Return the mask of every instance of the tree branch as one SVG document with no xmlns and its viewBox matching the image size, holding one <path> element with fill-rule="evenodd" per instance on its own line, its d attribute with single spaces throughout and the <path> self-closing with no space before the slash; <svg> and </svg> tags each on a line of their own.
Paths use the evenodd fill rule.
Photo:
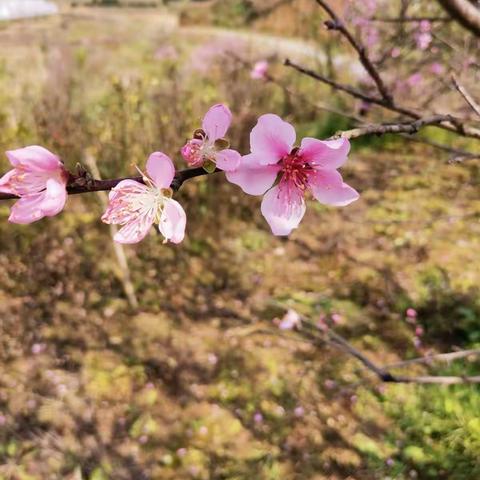
<svg viewBox="0 0 480 480">
<path fill-rule="evenodd" d="M 452 80 L 456 89 L 462 96 L 466 102 L 476 114 L 480 117 L 480 106 L 470 94 L 466 89 L 458 80 L 454 74 L 452 76 Z"/>
<path fill-rule="evenodd" d="M 471 32 L 478 37 L 480 37 L 480 10 L 467 0 L 438 0 L 438 2 L 451 17 Z"/>
<path fill-rule="evenodd" d="M 95 180 L 87 179 L 82 176 L 72 176 L 67 186 L 67 191 L 69 195 L 81 194 L 86 193 L 111 190 L 122 181 L 128 179 L 136 181 L 140 183 L 144 183 L 141 176 L 133 177 L 126 177 L 114 179 L 102 180 Z M 179 190 L 185 181 L 199 176 L 210 175 L 201 167 L 196 168 L 191 168 L 177 171 L 170 187 L 175 191 Z M 0 192 L 0 200 L 17 199 L 17 196 Z M 217 168 L 213 173 L 221 172 Z"/>
<path fill-rule="evenodd" d="M 368 95 L 355 88 L 332 80 L 310 69 L 306 68 L 291 61 L 287 58 L 284 62 L 285 66 L 290 67 L 307 76 L 333 87 L 335 89 L 346 93 L 355 98 L 360 99 L 369 103 L 377 105 L 394 112 L 399 113 L 419 121 L 422 118 L 420 114 L 411 109 L 399 106 L 394 103 L 390 103 L 381 98 Z M 444 115 L 444 119 L 436 125 L 439 128 L 457 133 L 459 135 L 471 138 L 480 139 L 480 130 L 465 124 L 464 119 L 457 118 L 451 115 Z"/>
<path fill-rule="evenodd" d="M 361 63 L 375 83 L 384 101 L 388 104 L 393 104 L 393 98 L 391 93 L 386 86 L 381 77 L 380 74 L 369 57 L 366 48 L 355 38 L 335 12 L 328 4 L 328 3 L 322 0 L 315 0 L 328 14 L 332 20 L 325 22 L 326 27 L 331 30 L 339 31 L 347 40 L 357 53 Z"/>
</svg>

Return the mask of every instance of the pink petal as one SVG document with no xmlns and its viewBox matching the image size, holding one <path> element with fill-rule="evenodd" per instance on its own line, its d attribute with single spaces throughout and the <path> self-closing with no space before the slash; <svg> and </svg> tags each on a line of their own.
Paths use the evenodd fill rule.
<svg viewBox="0 0 480 480">
<path fill-rule="evenodd" d="M 260 117 L 256 125 L 252 130 L 250 136 L 251 151 L 260 159 L 260 163 L 265 165 L 278 163 L 281 158 L 290 153 L 295 142 L 296 134 L 293 126 L 286 122 L 276 115 L 272 114 L 265 114 Z"/>
<path fill-rule="evenodd" d="M 217 104 L 210 108 L 203 119 L 202 128 L 206 133 L 210 142 L 213 142 L 218 139 L 224 137 L 231 123 L 232 114 L 228 107 L 222 104 Z"/>
<path fill-rule="evenodd" d="M 9 222 L 19 224 L 28 224 L 42 219 L 45 215 L 42 210 L 42 204 L 44 197 L 44 192 L 41 193 L 25 196 L 21 198 L 12 206 L 9 218 Z"/>
<path fill-rule="evenodd" d="M 114 239 L 116 242 L 124 244 L 132 244 L 137 243 L 144 239 L 152 225 L 154 220 L 154 214 L 149 216 L 139 216 L 134 220 L 126 224 L 115 234 Z"/>
<path fill-rule="evenodd" d="M 261 212 L 269 224 L 274 235 L 281 236 L 289 235 L 293 229 L 297 228 L 305 213 L 306 208 L 302 193 L 294 189 L 290 189 L 280 184 L 267 192 L 264 197 L 261 206 Z"/>
<path fill-rule="evenodd" d="M 172 199 L 166 199 L 159 225 L 159 229 L 165 239 L 177 244 L 181 242 L 184 239 L 186 223 L 186 215 L 181 205 L 176 201 Z"/>
<path fill-rule="evenodd" d="M 239 167 L 234 171 L 226 171 L 226 177 L 228 181 L 241 187 L 245 193 L 253 195 L 263 195 L 274 183 L 278 174 L 280 167 L 276 165 L 258 165 L 258 159 L 255 155 L 251 154 L 242 157 Z"/>
<path fill-rule="evenodd" d="M 7 151 L 6 154 L 10 162 L 13 166 L 17 166 L 21 165 L 31 170 L 40 171 L 51 171 L 63 166 L 58 157 L 43 147 L 39 146 L 28 146 L 28 147 Z"/>
<path fill-rule="evenodd" d="M 241 160 L 241 155 L 237 151 L 230 149 L 226 149 L 216 153 L 216 164 L 219 169 L 226 171 L 232 171 L 238 168 L 240 164 Z"/>
<path fill-rule="evenodd" d="M 346 206 L 359 198 L 358 192 L 343 182 L 342 176 L 335 170 L 318 170 L 309 176 L 309 188 L 315 198 L 320 202 L 324 204 L 336 206 Z"/>
<path fill-rule="evenodd" d="M 0 192 L 9 194 L 13 194 L 13 190 L 9 187 L 9 182 L 11 177 L 15 174 L 15 170 L 13 169 L 4 174 L 0 179 Z"/>
<path fill-rule="evenodd" d="M 350 143 L 348 139 L 340 138 L 336 140 L 327 141 L 323 141 L 312 138 L 304 138 L 301 143 L 301 154 L 305 161 L 322 169 L 336 169 L 342 166 L 345 162 L 350 149 Z"/>
<path fill-rule="evenodd" d="M 172 160 L 165 154 L 161 152 L 154 152 L 148 158 L 146 166 L 147 173 L 154 182 L 158 188 L 169 188 L 175 175 L 175 169 Z"/>
<path fill-rule="evenodd" d="M 56 215 L 63 210 L 67 198 L 66 183 L 58 180 L 54 178 L 49 178 L 46 183 L 46 190 L 45 190 L 41 206 L 41 210 L 45 216 L 52 216 Z"/>
</svg>

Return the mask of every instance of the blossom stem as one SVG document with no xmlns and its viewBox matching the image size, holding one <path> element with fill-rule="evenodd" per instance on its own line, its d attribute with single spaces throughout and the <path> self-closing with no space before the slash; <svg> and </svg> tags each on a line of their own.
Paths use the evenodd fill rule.
<svg viewBox="0 0 480 480">
<path fill-rule="evenodd" d="M 67 186 L 67 191 L 69 195 L 79 194 L 102 191 L 109 191 L 122 181 L 128 179 L 136 181 L 140 183 L 144 183 L 143 178 L 140 176 L 101 180 L 87 180 L 83 177 L 77 177 L 72 175 Z M 180 189 L 184 182 L 193 178 L 210 174 L 201 167 L 196 168 L 190 168 L 178 171 L 177 171 L 170 187 L 175 191 Z M 0 200 L 16 199 L 18 197 L 14 195 L 0 192 Z M 221 170 L 217 169 L 213 173 L 219 172 Z"/>
</svg>

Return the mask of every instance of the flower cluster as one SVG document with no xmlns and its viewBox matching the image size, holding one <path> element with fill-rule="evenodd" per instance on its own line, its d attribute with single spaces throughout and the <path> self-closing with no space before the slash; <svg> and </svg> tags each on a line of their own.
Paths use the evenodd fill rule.
<svg viewBox="0 0 480 480">
<path fill-rule="evenodd" d="M 323 141 L 306 137 L 295 147 L 296 135 L 293 126 L 271 113 L 260 117 L 250 134 L 250 153 L 244 156 L 229 147 L 229 142 L 225 137 L 232 120 L 232 114 L 224 104 L 212 106 L 203 119 L 202 128 L 197 129 L 180 151 L 190 167 L 202 168 L 209 173 L 219 170 L 225 171 L 227 180 L 237 185 L 246 193 L 252 195 L 263 195 L 261 210 L 274 235 L 288 235 L 298 226 L 306 211 L 305 195 L 308 191 L 320 203 L 336 206 L 345 206 L 358 199 L 359 195 L 353 188 L 346 184 L 338 170 L 346 161 L 351 146 L 346 138 Z M 123 179 L 110 191 L 108 208 L 102 216 L 103 222 L 122 226 L 114 237 L 116 242 L 129 244 L 141 241 L 155 223 L 167 242 L 180 243 L 185 236 L 186 215 L 181 205 L 173 198 L 172 183 L 175 177 L 175 168 L 171 159 L 162 152 L 151 153 L 146 164 L 146 173 L 139 179 Z M 73 178 L 56 155 L 39 146 L 30 146 L 6 153 L 13 168 L 0 179 L 0 192 L 18 196 L 19 200 L 12 207 L 9 222 L 25 224 L 58 214 L 64 207 L 68 193 L 69 180 Z"/>
</svg>

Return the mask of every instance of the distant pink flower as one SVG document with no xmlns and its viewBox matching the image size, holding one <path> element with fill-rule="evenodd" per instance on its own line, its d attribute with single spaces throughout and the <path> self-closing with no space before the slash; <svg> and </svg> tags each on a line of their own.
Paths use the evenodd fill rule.
<svg viewBox="0 0 480 480">
<path fill-rule="evenodd" d="M 417 316 L 417 311 L 413 308 L 408 308 L 406 311 L 406 316 L 410 318 L 416 318 Z"/>
<path fill-rule="evenodd" d="M 269 68 L 269 64 L 267 60 L 263 60 L 255 63 L 250 73 L 250 77 L 253 79 L 266 79 L 267 77 L 267 73 Z"/>
<path fill-rule="evenodd" d="M 415 36 L 417 47 L 421 50 L 426 50 L 432 42 L 433 38 L 431 34 L 431 22 L 427 20 L 422 20 L 419 25 L 419 30 Z"/>
<path fill-rule="evenodd" d="M 408 78 L 406 82 L 409 87 L 413 87 L 417 86 L 422 82 L 423 78 L 423 77 L 420 73 L 416 73 L 414 74 L 413 74 Z"/>
<path fill-rule="evenodd" d="M 172 194 L 170 187 L 175 174 L 174 166 L 170 158 L 162 152 L 155 152 L 150 155 L 146 165 L 147 176 L 143 178 L 145 184 L 129 179 L 121 181 L 109 194 L 109 204 L 106 211 L 102 217 L 103 221 L 108 224 L 118 224 L 124 226 L 115 235 L 114 240 L 120 243 L 130 244 L 139 242 L 145 237 L 153 224 L 158 222 L 160 233 L 165 237 L 165 241 L 170 241 L 174 243 L 180 243 L 184 237 L 186 222 L 186 215 L 181 205 L 171 198 Z"/>
<path fill-rule="evenodd" d="M 301 326 L 301 320 L 300 316 L 295 310 L 291 309 L 290 308 L 282 319 L 279 325 L 279 328 L 283 330 L 291 330 L 296 327 L 300 328 Z"/>
<path fill-rule="evenodd" d="M 210 108 L 203 119 L 202 128 L 195 132 L 193 138 L 187 142 L 181 150 L 182 155 L 190 166 L 203 166 L 207 171 L 212 170 L 216 167 L 225 171 L 231 171 L 236 169 L 240 165 L 241 155 L 236 151 L 228 148 L 228 141 L 223 138 L 230 126 L 232 117 L 231 112 L 228 107 L 222 104 L 217 104 Z"/>
<path fill-rule="evenodd" d="M 157 60 L 174 60 L 178 58 L 178 53 L 176 49 L 173 45 L 163 45 L 156 50 L 154 54 L 154 58 Z"/>
<path fill-rule="evenodd" d="M 424 330 L 422 326 L 417 326 L 415 329 L 415 335 L 418 337 L 422 336 L 424 334 Z"/>
<path fill-rule="evenodd" d="M 432 73 L 439 75 L 445 72 L 443 71 L 445 70 L 443 65 L 437 62 L 435 62 L 431 64 L 430 69 Z"/>
<path fill-rule="evenodd" d="M 352 188 L 343 182 L 342 176 L 337 170 L 346 160 L 350 147 L 349 141 L 342 138 L 330 141 L 322 141 L 311 138 L 303 138 L 300 147 L 293 148 L 296 138 L 295 129 L 275 114 L 267 114 L 260 117 L 250 135 L 251 153 L 243 157 L 240 166 L 234 171 L 227 172 L 227 180 L 238 185 L 248 194 L 257 195 L 265 194 L 262 202 L 261 211 L 275 235 L 287 235 L 298 226 L 306 211 L 304 196 L 308 189 L 320 203 L 338 206 L 348 205 L 359 198 L 359 194 Z M 275 184 L 279 175 L 279 183 Z"/>
<path fill-rule="evenodd" d="M 392 58 L 396 58 L 400 56 L 401 52 L 401 49 L 398 47 L 394 47 L 391 51 L 390 55 L 391 55 Z"/>
<path fill-rule="evenodd" d="M 16 195 L 21 198 L 12 206 L 9 219 L 11 223 L 26 224 L 31 223 L 47 216 L 53 216 L 59 213 L 64 207 L 67 196 L 66 186 L 68 179 L 68 174 L 59 158 L 45 148 L 38 146 L 29 146 L 24 148 L 6 152 L 7 157 L 14 168 L 5 174 L 0 180 L 0 192 Z"/>
</svg>

